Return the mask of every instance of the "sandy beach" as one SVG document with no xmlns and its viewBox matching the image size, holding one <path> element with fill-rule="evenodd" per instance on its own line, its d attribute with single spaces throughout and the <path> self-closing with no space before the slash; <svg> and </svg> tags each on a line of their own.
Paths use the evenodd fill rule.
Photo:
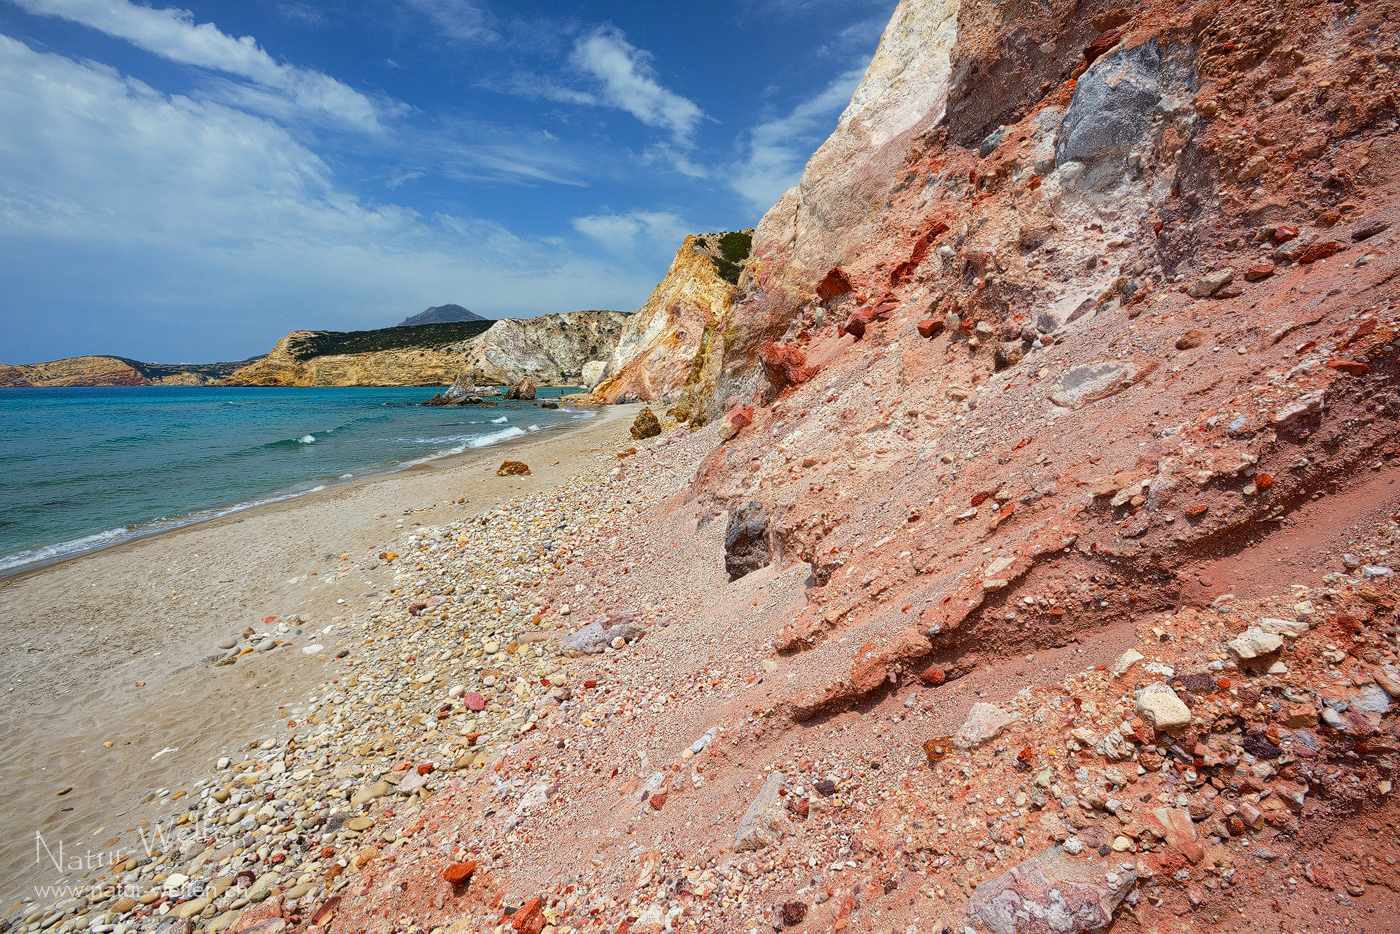
<svg viewBox="0 0 1400 934">
<path fill-rule="evenodd" d="M 506 498 L 549 489 L 625 437 L 637 406 L 611 406 L 577 426 L 558 429 L 121 545 L 0 581 L 0 670 L 4 680 L 3 737 L 8 754 L 0 760 L 0 827 L 0 893 L 19 897 L 33 884 L 52 881 L 60 842 L 68 855 L 96 852 L 141 822 L 158 820 L 172 810 L 168 796 L 222 755 L 236 755 L 335 674 L 336 654 L 352 647 L 357 616 L 376 607 L 396 568 L 377 557 L 408 529 L 454 522 L 490 509 Z M 247 653 L 234 664 L 218 665 L 234 639 L 249 630 L 275 631 L 281 622 L 276 651 Z M 496 470 L 505 458 L 529 463 L 531 476 L 496 477 Z"/>
</svg>

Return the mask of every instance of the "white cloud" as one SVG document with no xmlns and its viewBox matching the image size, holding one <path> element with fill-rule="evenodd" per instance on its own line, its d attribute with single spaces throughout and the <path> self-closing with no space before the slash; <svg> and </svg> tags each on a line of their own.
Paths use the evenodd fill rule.
<svg viewBox="0 0 1400 934">
<path fill-rule="evenodd" d="M 491 316 L 522 315 L 581 307 L 636 307 L 652 284 L 649 276 L 579 259 L 558 242 L 518 237 L 498 224 L 471 218 L 423 215 L 399 205 L 366 203 L 339 187 L 328 166 L 283 126 L 221 103 L 161 93 L 106 66 L 40 52 L 0 35 L 0 281 L 7 283 L 0 304 L 4 357 L 17 361 L 81 352 L 121 353 L 142 358 L 227 359 L 261 352 L 291 327 L 373 327 L 399 320 L 407 309 L 456 300 Z"/>
<path fill-rule="evenodd" d="M 849 70 L 834 80 L 819 94 L 798 104 L 789 114 L 758 125 L 749 134 L 746 157 L 735 167 L 731 175 L 731 186 L 755 205 L 765 209 L 772 206 L 786 190 L 797 184 L 807 160 L 835 127 L 836 118 L 849 102 L 864 73 L 862 67 Z"/>
<path fill-rule="evenodd" d="M 429 18 L 446 37 L 458 40 L 480 40 L 494 37 L 487 14 L 476 4 L 467 0 L 408 0 L 408 4 Z"/>
<path fill-rule="evenodd" d="M 364 94 L 320 72 L 277 62 L 250 36 L 236 38 L 221 31 L 212 23 L 195 24 L 192 12 L 174 8 L 158 9 L 121 0 L 12 0 L 28 12 L 70 20 L 124 40 L 173 62 L 211 69 L 239 77 L 286 97 L 299 109 L 369 131 L 380 130 L 380 109 Z"/>
<path fill-rule="evenodd" d="M 573 225 L 578 231 L 597 241 L 610 251 L 620 255 L 630 255 L 641 245 L 661 245 L 669 247 L 668 252 L 672 251 L 692 230 L 680 216 L 671 212 L 634 211 L 626 214 L 604 214 L 573 218 Z M 644 240 L 645 244 L 638 244 L 638 238 Z"/>
<path fill-rule="evenodd" d="M 697 124 L 705 115 L 695 103 L 665 88 L 657 81 L 650 54 L 631 45 L 620 30 L 604 25 L 576 42 L 570 60 L 575 67 L 597 80 L 601 85 L 599 99 L 601 103 L 626 111 L 646 125 L 667 130 L 677 145 L 689 147 Z"/>
</svg>

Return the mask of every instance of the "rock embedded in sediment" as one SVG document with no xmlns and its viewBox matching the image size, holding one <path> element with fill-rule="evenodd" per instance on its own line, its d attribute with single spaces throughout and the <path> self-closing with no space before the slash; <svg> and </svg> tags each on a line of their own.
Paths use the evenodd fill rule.
<svg viewBox="0 0 1400 934">
<path fill-rule="evenodd" d="M 1183 703 L 1170 686 L 1162 682 L 1155 682 L 1135 692 L 1134 703 L 1137 714 L 1158 730 L 1181 728 L 1191 722 L 1191 710 Z"/>
<path fill-rule="evenodd" d="M 732 846 L 736 852 L 757 851 L 779 844 L 791 824 L 780 798 L 787 788 L 783 773 L 774 772 L 767 779 L 745 813 L 735 833 Z"/>
<path fill-rule="evenodd" d="M 615 647 L 619 639 L 625 644 L 637 638 L 644 631 L 629 620 L 612 620 L 604 619 L 594 621 L 581 628 L 578 632 L 562 636 L 558 640 L 560 650 L 566 655 L 572 656 L 597 654 L 610 647 Z"/>
<path fill-rule="evenodd" d="M 512 460 L 506 460 L 496 472 L 497 476 L 527 476 L 531 475 L 530 468 L 524 462 Z"/>
<path fill-rule="evenodd" d="M 1284 646 L 1284 639 L 1279 635 L 1266 631 L 1260 627 L 1251 627 L 1243 633 L 1227 643 L 1227 647 L 1241 660 L 1251 660 L 1278 652 Z"/>
<path fill-rule="evenodd" d="M 763 505 L 755 500 L 736 507 L 731 507 L 728 517 L 725 536 L 725 570 L 732 582 L 769 564 L 771 559 L 771 546 L 768 534 L 769 519 Z"/>
<path fill-rule="evenodd" d="M 956 748 L 967 750 L 982 745 L 999 735 L 1004 729 L 1017 720 L 1020 716 L 1007 713 L 995 705 L 984 703 L 976 703 L 972 707 L 965 721 L 952 738 Z"/>
<path fill-rule="evenodd" d="M 973 930 L 990 934 L 1026 934 L 1033 931 L 1066 934 L 1103 930 L 1112 923 L 1115 911 L 1136 883 L 1138 874 L 1132 863 L 1120 857 L 1104 859 L 1086 854 L 1074 856 L 1058 846 L 1052 846 L 1008 871 L 978 886 L 966 907 L 966 922 Z"/>
</svg>

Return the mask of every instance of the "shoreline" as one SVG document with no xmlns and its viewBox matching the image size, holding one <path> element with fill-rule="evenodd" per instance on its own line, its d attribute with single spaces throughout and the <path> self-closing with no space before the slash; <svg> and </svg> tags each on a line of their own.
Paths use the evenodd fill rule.
<svg viewBox="0 0 1400 934">
<path fill-rule="evenodd" d="M 284 710 L 336 676 L 336 654 L 354 645 L 358 627 L 403 566 L 375 558 L 420 523 L 426 528 L 477 516 L 511 498 L 556 489 L 615 441 L 625 438 L 636 406 L 607 406 L 589 419 L 505 441 L 141 537 L 0 578 L 0 610 L 11 623 L 0 636 L 0 670 L 5 684 L 4 739 L 27 754 L 0 764 L 0 783 L 9 789 L 0 818 L 14 832 L 0 851 L 0 875 L 6 892 L 24 891 L 45 873 L 34 856 L 35 838 L 98 847 L 105 837 L 139 822 L 160 820 L 178 783 L 206 773 L 212 759 L 235 752 L 276 725 Z M 262 630 L 266 619 L 286 624 L 290 646 L 248 655 L 227 667 L 214 665 L 226 642 L 251 629 Z M 494 476 L 501 459 L 522 459 L 532 466 L 531 477 Z"/>
<path fill-rule="evenodd" d="M 370 483 L 424 468 L 451 467 L 454 460 L 490 450 L 501 450 L 512 444 L 524 442 L 561 429 L 582 428 L 605 411 L 602 406 L 573 403 L 570 407 L 593 413 L 589 418 L 541 428 L 537 431 L 464 451 L 434 454 L 388 467 L 376 469 L 348 480 L 330 480 L 307 490 L 266 494 L 266 498 L 251 502 L 209 507 L 202 511 L 213 515 L 193 515 L 166 521 L 171 523 L 163 527 L 131 530 L 131 534 L 109 544 L 97 543 L 90 547 L 12 567 L 0 567 L 0 584 L 86 557 L 165 535 L 292 502 L 297 502 L 316 495 L 362 483 Z M 113 529 L 94 532 L 76 539 L 37 546 L 39 550 L 71 544 L 117 531 Z M 31 387 L 36 388 L 127 388 L 123 387 Z M 303 388 L 299 387 L 232 387 L 237 388 Z M 188 387 L 153 387 L 158 388 L 192 388 Z M 151 525 L 162 520 L 152 520 Z"/>
</svg>

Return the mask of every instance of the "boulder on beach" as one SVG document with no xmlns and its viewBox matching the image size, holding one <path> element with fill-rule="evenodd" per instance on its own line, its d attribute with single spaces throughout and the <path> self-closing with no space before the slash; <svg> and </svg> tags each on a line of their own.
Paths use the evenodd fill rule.
<svg viewBox="0 0 1400 934">
<path fill-rule="evenodd" d="M 638 441 L 661 435 L 661 426 L 656 416 L 649 407 L 644 407 L 638 414 L 630 430 L 631 436 Z"/>
<path fill-rule="evenodd" d="M 523 462 L 510 460 L 505 460 L 497 472 L 497 476 L 527 476 L 531 475 L 531 471 L 528 465 Z"/>
</svg>

